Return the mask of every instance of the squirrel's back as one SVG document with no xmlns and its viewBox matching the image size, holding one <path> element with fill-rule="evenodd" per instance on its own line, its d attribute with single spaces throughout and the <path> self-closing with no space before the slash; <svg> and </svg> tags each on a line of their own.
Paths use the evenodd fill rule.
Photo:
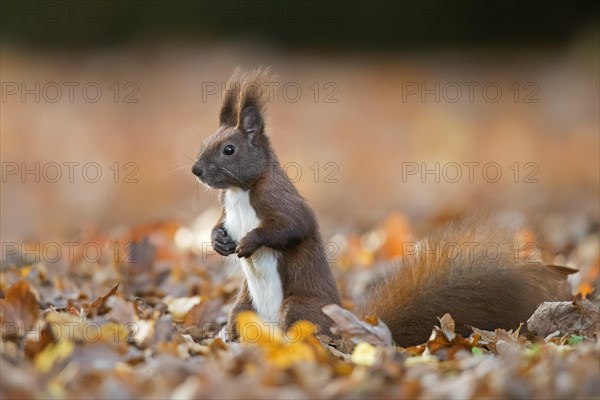
<svg viewBox="0 0 600 400">
<path fill-rule="evenodd" d="M 543 301 L 566 300 L 571 298 L 566 276 L 571 272 L 564 268 L 547 265 L 539 261 L 533 261 L 536 255 L 524 254 L 516 245 L 516 237 L 510 230 L 501 228 L 481 219 L 464 222 L 454 222 L 433 233 L 413 247 L 407 246 L 408 253 L 400 258 L 400 263 L 375 283 L 369 291 L 370 295 L 358 310 L 360 315 L 376 315 L 388 325 L 396 343 L 402 346 L 416 345 L 427 341 L 438 318 L 448 313 L 454 318 L 457 332 L 468 336 L 470 326 L 488 330 L 499 328 L 514 329 L 527 320 Z M 534 249 L 530 244 L 526 249 Z"/>
</svg>

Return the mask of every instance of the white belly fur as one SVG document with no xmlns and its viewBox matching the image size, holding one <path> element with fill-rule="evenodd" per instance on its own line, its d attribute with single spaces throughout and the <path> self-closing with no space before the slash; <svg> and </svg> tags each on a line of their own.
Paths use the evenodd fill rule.
<svg viewBox="0 0 600 400">
<path fill-rule="evenodd" d="M 262 247 L 249 258 L 240 259 L 241 266 L 247 281 L 247 285 L 251 296 L 253 305 L 259 316 L 266 322 L 278 323 L 280 309 L 283 298 L 282 286 L 278 271 L 278 265 L 275 250 L 266 247 Z M 224 198 L 225 216 L 225 228 L 230 236 L 237 242 L 253 229 L 259 226 L 261 221 L 250 203 L 248 192 L 241 189 L 226 189 Z"/>
</svg>

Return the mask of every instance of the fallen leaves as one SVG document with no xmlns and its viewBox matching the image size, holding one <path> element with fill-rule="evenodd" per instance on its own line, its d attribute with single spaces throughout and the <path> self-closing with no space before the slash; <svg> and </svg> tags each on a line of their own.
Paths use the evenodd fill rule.
<svg viewBox="0 0 600 400">
<path fill-rule="evenodd" d="M 287 368 L 299 362 L 314 362 L 322 351 L 320 345 L 315 336 L 317 329 L 313 324 L 307 321 L 299 321 L 290 327 L 287 332 L 283 332 L 276 326 L 272 324 L 267 324 L 258 317 L 254 312 L 248 311 L 244 311 L 239 314 L 236 321 L 236 328 L 240 335 L 240 339 L 241 343 L 250 344 L 257 344 L 265 353 L 265 360 L 278 368 Z"/>
<path fill-rule="evenodd" d="M 6 291 L 5 299 L 0 299 L 0 323 L 2 327 L 2 338 L 13 337 L 21 337 L 26 331 L 30 330 L 37 319 L 39 311 L 38 300 L 34 291 L 27 281 L 20 280 Z"/>
<path fill-rule="evenodd" d="M 194 306 L 199 305 L 202 299 L 198 296 L 192 296 L 194 297 L 171 298 L 164 299 L 168 307 L 168 310 L 171 314 L 175 322 L 182 322 L 187 314 L 191 311 Z"/>
<path fill-rule="evenodd" d="M 46 373 L 50 371 L 54 364 L 67 358 L 72 354 L 74 347 L 73 342 L 63 339 L 47 346 L 35 357 L 35 365 L 36 369 L 43 373 Z"/>
<path fill-rule="evenodd" d="M 355 343 L 361 342 L 365 342 L 375 346 L 392 346 L 392 336 L 388 327 L 381 321 L 377 318 L 374 324 L 359 320 L 355 315 L 335 304 L 324 306 L 322 311 L 333 320 L 335 324 L 334 332 L 338 335 L 350 340 Z"/>
<path fill-rule="evenodd" d="M 93 237 L 101 248 L 137 243 L 129 252 L 90 264 L 77 257 L 70 265 L 65 263 L 4 266 L 0 271 L 0 320 L 2 324 L 0 397 L 113 398 L 326 398 L 387 397 L 391 398 L 548 397 L 596 397 L 600 392 L 597 337 L 598 293 L 588 290 L 588 300 L 542 305 L 524 329 L 487 331 L 475 328 L 467 338 L 457 333 L 451 315 L 441 315 L 427 342 L 405 349 L 394 346 L 387 326 L 373 316 L 362 320 L 348 310 L 333 304 L 322 309 L 334 322 L 337 340 L 329 341 L 315 335 L 316 327 L 302 320 L 285 331 L 249 312 L 239 314 L 240 342 L 225 342 L 217 336 L 225 323 L 240 278 L 231 272 L 237 268 L 216 255 L 203 256 L 174 244 L 175 226 L 171 223 L 148 226 L 123 234 L 121 239 L 95 232 Z M 389 257 L 402 253 L 402 243 L 411 238 L 412 228 L 405 217 L 396 215 L 366 234 L 339 235 L 341 268 L 334 267 L 345 307 L 364 294 L 366 280 L 385 267 Z M 594 280 L 575 281 L 576 288 L 586 283 L 597 289 Z M 594 276 L 589 268 L 573 276 Z M 587 255 L 591 241 L 586 241 L 587 250 L 578 252 Z"/>
<path fill-rule="evenodd" d="M 356 364 L 366 366 L 371 366 L 375 364 L 377 357 L 377 348 L 366 342 L 360 342 L 355 348 L 353 352 L 351 357 L 351 361 Z"/>
<path fill-rule="evenodd" d="M 108 298 L 116 293 L 120 284 L 118 281 L 109 292 L 104 295 L 99 297 L 95 300 L 87 307 L 86 314 L 90 317 L 96 316 L 96 315 L 105 313 L 106 309 L 105 305 Z"/>
<path fill-rule="evenodd" d="M 600 312 L 589 300 L 585 299 L 572 302 L 545 302 L 537 309 L 527 322 L 528 329 L 539 336 L 546 337 L 558 331 L 562 335 L 573 333 L 591 338 L 595 337 L 599 331 Z"/>
</svg>

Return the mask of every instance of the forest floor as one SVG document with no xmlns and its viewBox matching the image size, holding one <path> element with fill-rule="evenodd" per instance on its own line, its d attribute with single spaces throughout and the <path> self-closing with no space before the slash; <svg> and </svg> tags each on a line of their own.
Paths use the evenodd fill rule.
<svg viewBox="0 0 600 400">
<path fill-rule="evenodd" d="M 206 246 L 195 241 L 202 224 L 183 226 L 173 220 L 107 232 L 89 229 L 73 242 L 31 244 L 4 250 L 0 281 L 2 337 L 0 367 L 1 398 L 362 398 L 381 397 L 406 398 L 597 398 L 600 394 L 600 348 L 598 340 L 598 291 L 599 253 L 597 225 L 564 246 L 552 261 L 581 269 L 570 280 L 575 301 L 552 304 L 552 325 L 538 328 L 538 337 L 520 335 L 520 330 L 487 332 L 476 329 L 466 338 L 454 333 L 454 323 L 450 315 L 441 316 L 428 341 L 418 346 L 406 348 L 394 346 L 381 323 L 360 321 L 338 309 L 330 310 L 347 345 L 335 349 L 317 340 L 306 323 L 294 327 L 301 333 L 272 331 L 267 337 L 252 329 L 242 332 L 241 342 L 226 343 L 215 336 L 224 324 L 242 275 L 232 257 L 225 259 L 202 248 Z M 353 302 L 361 296 L 367 283 L 397 258 L 405 249 L 402 244 L 412 240 L 415 230 L 403 215 L 395 214 L 370 231 L 361 234 L 337 235 L 328 241 L 328 253 L 346 309 L 352 309 Z M 243 314 L 243 323 L 259 327 L 260 321 L 255 314 Z M 532 228 L 521 229 L 519 239 L 537 240 Z"/>
</svg>

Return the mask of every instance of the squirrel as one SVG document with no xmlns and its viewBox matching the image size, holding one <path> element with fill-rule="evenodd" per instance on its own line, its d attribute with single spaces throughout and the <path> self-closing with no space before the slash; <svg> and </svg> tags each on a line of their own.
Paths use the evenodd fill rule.
<svg viewBox="0 0 600 400">
<path fill-rule="evenodd" d="M 224 256 L 237 254 L 245 277 L 229 315 L 226 330 L 228 340 L 238 340 L 239 334 L 235 328 L 237 314 L 246 310 L 255 311 L 263 321 L 277 325 L 285 331 L 298 320 L 308 320 L 316 326 L 319 334 L 337 338 L 330 330 L 333 321 L 321 311 L 328 304 L 341 304 L 339 293 L 327 259 L 315 214 L 284 172 L 265 132 L 266 93 L 260 88 L 272 78 L 268 69 L 244 71 L 238 68 L 227 83 L 219 115 L 219 128 L 203 142 L 192 172 L 203 184 L 220 191 L 222 213 L 211 234 L 211 244 L 217 253 Z M 490 330 L 497 328 L 511 329 L 526 321 L 543 301 L 571 299 L 566 278 L 571 271 L 567 268 L 514 259 L 514 253 L 508 244 L 514 241 L 500 229 L 474 221 L 469 224 L 453 224 L 421 241 L 417 252 L 409 257 L 402 257 L 402 264 L 391 269 L 371 286 L 367 299 L 355 309 L 360 317 L 376 316 L 389 326 L 394 342 L 401 346 L 417 345 L 427 340 L 438 318 L 448 313 L 455 319 L 457 333 L 467 334 L 470 326 Z M 452 259 L 443 251 L 445 243 L 497 243 L 500 256 L 495 259 L 461 251 Z"/>
</svg>

